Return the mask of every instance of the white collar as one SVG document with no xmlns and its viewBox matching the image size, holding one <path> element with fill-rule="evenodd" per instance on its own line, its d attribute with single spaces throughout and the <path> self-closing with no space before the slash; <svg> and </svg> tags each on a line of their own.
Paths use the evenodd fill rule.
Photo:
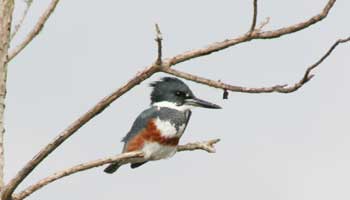
<svg viewBox="0 0 350 200">
<path fill-rule="evenodd" d="M 164 107 L 177 110 L 182 112 L 194 108 L 194 106 L 188 105 L 181 105 L 179 106 L 175 104 L 177 103 L 166 101 L 160 101 L 162 102 L 153 103 L 152 106 L 160 107 Z"/>
</svg>

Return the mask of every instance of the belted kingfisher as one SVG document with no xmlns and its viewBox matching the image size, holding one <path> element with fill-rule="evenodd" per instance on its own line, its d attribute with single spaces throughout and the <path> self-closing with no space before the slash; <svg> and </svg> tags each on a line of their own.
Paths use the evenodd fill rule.
<svg viewBox="0 0 350 200">
<path fill-rule="evenodd" d="M 197 98 L 186 84 L 182 81 L 176 78 L 170 77 L 165 77 L 160 80 L 152 83 L 150 85 L 153 89 L 151 96 L 151 107 L 142 112 L 136 119 L 127 135 L 122 140 L 125 144 L 123 149 L 123 153 L 140 150 L 144 152 L 144 158 L 136 159 L 131 164 L 131 168 L 135 168 L 144 164 L 148 161 L 168 158 L 174 155 L 180 138 L 183 134 L 190 118 L 191 114 L 191 108 L 196 107 L 201 107 L 215 109 L 220 109 L 221 107 L 212 103 Z M 116 162 L 111 164 L 104 169 L 104 172 L 111 174 L 115 172 L 120 167 L 120 163 Z"/>
</svg>

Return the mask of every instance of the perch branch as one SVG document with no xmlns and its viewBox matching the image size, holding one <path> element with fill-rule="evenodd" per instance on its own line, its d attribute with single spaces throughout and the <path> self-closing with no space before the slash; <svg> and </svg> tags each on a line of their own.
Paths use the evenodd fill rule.
<svg viewBox="0 0 350 200">
<path fill-rule="evenodd" d="M 286 84 L 282 85 L 277 85 L 270 87 L 252 88 L 237 86 L 232 85 L 224 83 L 220 81 L 216 81 L 201 77 L 191 74 L 184 72 L 179 71 L 172 68 L 166 67 L 162 67 L 161 70 L 162 72 L 166 73 L 202 84 L 208 85 L 208 86 L 222 89 L 236 92 L 251 93 L 270 93 L 274 92 L 283 93 L 290 93 L 295 91 L 302 87 L 306 83 L 315 75 L 310 75 L 311 71 L 321 64 L 333 51 L 340 43 L 345 43 L 350 41 L 350 37 L 346 38 L 337 40 L 321 58 L 314 63 L 314 64 L 307 68 L 301 80 L 294 84 L 290 86 Z"/>
<path fill-rule="evenodd" d="M 178 146 L 177 149 L 178 152 L 185 151 L 202 150 L 207 151 L 209 153 L 215 153 L 216 151 L 214 145 L 220 141 L 220 139 L 213 139 L 211 140 L 199 142 L 190 143 L 183 145 Z"/>
<path fill-rule="evenodd" d="M 15 24 L 14 29 L 11 35 L 11 39 L 9 40 L 12 40 L 15 36 L 21 27 L 25 19 L 32 4 L 33 0 L 26 0 L 26 6 L 25 10 L 24 10 L 22 15 L 20 19 L 16 25 Z"/>
<path fill-rule="evenodd" d="M 96 160 L 77 165 L 57 172 L 47 177 L 28 187 L 21 192 L 17 194 L 13 195 L 13 200 L 19 200 L 23 199 L 48 184 L 69 175 L 86 170 L 96 167 L 98 167 L 108 163 L 117 162 L 115 161 L 122 162 L 125 164 L 129 163 L 134 158 L 142 157 L 143 156 L 142 152 L 138 151 L 134 151 L 136 152 L 125 153 L 110 157 Z"/>
<path fill-rule="evenodd" d="M 28 187 L 19 193 L 14 195 L 13 196 L 13 200 L 21 200 L 32 194 L 32 193 L 53 182 L 64 177 L 83 171 L 96 167 L 98 167 L 108 163 L 112 163 L 117 161 L 123 164 L 123 165 L 128 163 L 132 161 L 132 159 L 142 157 L 143 153 L 139 151 L 134 151 L 136 152 L 125 153 L 110 157 L 96 160 L 77 165 L 73 167 L 65 169 L 47 177 Z M 190 143 L 183 145 L 178 145 L 178 152 L 183 151 L 203 150 L 209 153 L 214 153 L 215 149 L 214 145 L 221 140 L 218 139 L 213 139 L 213 140 L 198 142 Z"/>
<path fill-rule="evenodd" d="M 53 12 L 55 9 L 59 1 L 60 0 L 52 0 L 48 7 L 45 11 L 41 16 L 36 24 L 32 30 L 21 43 L 12 50 L 9 53 L 7 61 L 8 62 L 24 49 L 35 37 L 39 34 L 47 20 Z"/>
</svg>

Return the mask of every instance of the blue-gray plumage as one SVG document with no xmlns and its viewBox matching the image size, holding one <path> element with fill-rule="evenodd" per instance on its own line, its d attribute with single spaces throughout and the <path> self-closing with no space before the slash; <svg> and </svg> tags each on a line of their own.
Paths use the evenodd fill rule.
<svg viewBox="0 0 350 200">
<path fill-rule="evenodd" d="M 128 133 L 122 140 L 123 142 L 127 142 L 135 136 L 143 129 L 147 126 L 147 124 L 151 119 L 158 118 L 163 121 L 168 121 L 172 124 L 173 124 L 177 131 L 179 131 L 180 126 L 185 125 L 183 124 L 187 125 L 191 115 L 191 111 L 187 110 L 183 112 L 165 107 L 161 107 L 153 106 L 148 109 L 142 112 L 137 118 L 133 124 L 131 129 Z"/>
<path fill-rule="evenodd" d="M 217 109 L 221 107 L 203 100 L 196 98 L 193 93 L 187 85 L 179 79 L 170 77 L 166 77 L 157 82 L 152 83 L 153 90 L 151 94 L 151 107 L 142 112 L 136 119 L 127 135 L 121 140 L 125 143 L 124 145 L 123 152 L 129 152 L 139 150 L 144 151 L 144 158 L 137 159 L 131 164 L 131 168 L 135 168 L 140 166 L 150 160 L 157 160 L 171 157 L 176 151 L 176 147 L 182 135 L 186 128 L 191 116 L 190 108 L 195 107 L 213 108 Z M 107 173 L 114 173 L 119 167 L 121 163 L 111 163 L 104 171 Z"/>
</svg>

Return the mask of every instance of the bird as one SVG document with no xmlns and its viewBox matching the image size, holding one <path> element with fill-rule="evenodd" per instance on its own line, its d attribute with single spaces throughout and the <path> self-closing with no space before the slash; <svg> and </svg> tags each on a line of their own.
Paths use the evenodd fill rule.
<svg viewBox="0 0 350 200">
<path fill-rule="evenodd" d="M 178 143 L 186 128 L 192 113 L 191 108 L 198 107 L 213 109 L 220 109 L 220 106 L 196 97 L 188 86 L 180 79 L 173 77 L 164 77 L 159 80 L 151 83 L 150 86 L 154 88 L 151 93 L 151 104 L 149 108 L 145 110 L 137 117 L 128 133 L 121 141 L 124 142 L 123 153 L 135 151 L 143 151 L 143 158 L 137 158 L 132 161 L 130 165 L 132 169 L 139 167 L 149 161 L 164 159 L 171 157 L 176 153 Z M 103 171 L 112 175 L 123 163 L 115 162 L 108 165 Z"/>
</svg>

